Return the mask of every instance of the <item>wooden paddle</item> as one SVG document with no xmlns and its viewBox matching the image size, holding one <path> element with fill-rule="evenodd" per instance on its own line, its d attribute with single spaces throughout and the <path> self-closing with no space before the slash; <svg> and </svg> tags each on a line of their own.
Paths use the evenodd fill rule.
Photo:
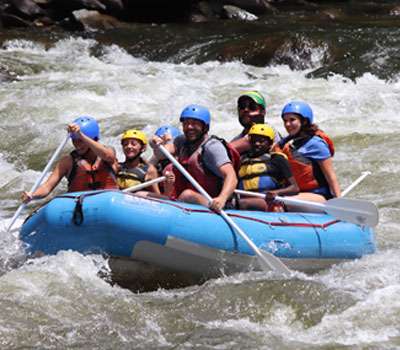
<svg viewBox="0 0 400 350">
<path fill-rule="evenodd" d="M 54 153 L 39 177 L 29 192 L 35 192 L 42 182 L 44 178 L 47 174 L 50 168 L 68 141 L 70 137 L 69 133 L 66 137 L 60 144 Z M 23 209 L 25 208 L 26 204 L 24 203 L 19 206 L 12 219 L 10 224 L 7 229 L 8 233 L 12 227 Z"/>
<path fill-rule="evenodd" d="M 219 213 L 228 224 L 242 237 L 254 252 L 258 258 L 259 263 L 261 268 L 265 271 L 273 271 L 281 274 L 285 276 L 290 276 L 291 272 L 285 264 L 283 264 L 281 260 L 270 253 L 260 249 L 255 245 L 241 228 L 222 210 Z M 186 170 L 168 151 L 163 145 L 158 145 L 160 150 L 174 165 L 186 178 L 208 201 L 210 203 L 212 202 L 212 198 L 200 185 Z"/>
<path fill-rule="evenodd" d="M 290 198 L 290 196 L 284 197 L 276 196 L 275 199 L 290 205 L 299 205 L 312 210 L 321 210 L 335 217 L 340 220 L 349 222 L 364 226 L 369 226 L 373 227 L 377 225 L 379 220 L 379 216 L 377 208 L 372 202 L 361 200 L 342 198 L 333 198 L 324 203 L 320 203 Z M 235 190 L 235 193 L 248 196 L 264 198 L 266 194 L 240 190 Z"/>
</svg>

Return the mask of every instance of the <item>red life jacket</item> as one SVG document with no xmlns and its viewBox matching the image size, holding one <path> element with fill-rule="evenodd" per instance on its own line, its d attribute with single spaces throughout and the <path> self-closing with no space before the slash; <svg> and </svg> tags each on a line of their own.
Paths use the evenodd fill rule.
<svg viewBox="0 0 400 350">
<path fill-rule="evenodd" d="M 292 173 L 299 187 L 300 191 L 311 191 L 328 185 L 327 181 L 318 163 L 300 154 L 299 148 L 309 141 L 313 137 L 312 136 L 305 138 L 299 143 L 294 139 L 290 140 L 283 145 L 279 144 L 275 149 L 280 151 L 287 155 Z M 318 130 L 314 135 L 323 138 L 327 143 L 332 157 L 334 153 L 334 148 L 333 141 L 322 131 Z"/>
<path fill-rule="evenodd" d="M 215 136 L 211 136 L 200 143 L 198 147 L 191 155 L 187 155 L 187 149 L 183 146 L 178 152 L 178 160 L 180 163 L 207 192 L 212 198 L 218 196 L 221 191 L 223 184 L 223 179 L 212 172 L 203 164 L 202 159 L 203 148 L 206 143 L 213 138 L 217 139 L 226 147 L 228 155 L 236 172 L 237 172 L 240 167 L 240 156 L 237 151 L 222 139 Z M 190 189 L 197 191 L 175 166 L 173 169 L 175 177 L 175 188 L 172 197 L 176 199 L 185 189 Z"/>
<path fill-rule="evenodd" d="M 70 154 L 73 160 L 73 166 L 68 178 L 68 192 L 73 192 L 103 189 L 118 189 L 118 187 L 115 174 L 112 168 L 109 164 L 98 157 L 92 165 L 75 151 Z"/>
</svg>

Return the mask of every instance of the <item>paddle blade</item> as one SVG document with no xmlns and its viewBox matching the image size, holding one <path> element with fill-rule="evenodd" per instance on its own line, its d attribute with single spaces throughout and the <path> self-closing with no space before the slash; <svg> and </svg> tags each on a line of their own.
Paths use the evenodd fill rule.
<svg viewBox="0 0 400 350">
<path fill-rule="evenodd" d="M 373 203 L 369 201 L 352 199 L 342 198 L 335 198 L 330 200 L 325 203 L 325 209 L 327 213 L 343 221 L 346 221 L 360 225 L 374 227 L 378 224 L 379 220 L 379 215 L 377 207 Z"/>
<path fill-rule="evenodd" d="M 291 276 L 292 272 L 281 260 L 272 254 L 263 250 L 259 249 L 258 262 L 262 270 L 267 271 L 273 271 L 278 273 L 286 277 L 287 277 Z"/>
</svg>

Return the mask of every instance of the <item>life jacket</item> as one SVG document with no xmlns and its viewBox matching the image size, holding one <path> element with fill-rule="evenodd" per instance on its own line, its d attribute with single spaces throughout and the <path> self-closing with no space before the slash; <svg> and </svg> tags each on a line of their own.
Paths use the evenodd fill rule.
<svg viewBox="0 0 400 350">
<path fill-rule="evenodd" d="M 117 183 L 120 189 L 125 189 L 136 185 L 145 182 L 145 177 L 148 169 L 148 165 L 141 160 L 137 167 L 132 168 L 128 168 L 125 163 L 119 163 L 120 169 L 117 175 Z"/>
<path fill-rule="evenodd" d="M 222 188 L 223 183 L 223 179 L 215 174 L 206 167 L 202 159 L 205 144 L 213 138 L 219 140 L 226 148 L 229 157 L 236 172 L 240 166 L 240 154 L 224 140 L 214 136 L 210 136 L 201 142 L 195 151 L 190 155 L 187 154 L 187 147 L 184 146 L 178 150 L 178 161 L 207 192 L 212 198 L 218 196 Z M 175 189 L 172 198 L 178 198 L 179 196 L 184 190 L 189 189 L 196 190 L 184 176 L 180 172 L 175 166 L 173 169 L 175 177 Z"/>
<path fill-rule="evenodd" d="M 288 159 L 285 154 L 278 152 L 273 152 L 264 154 L 258 157 L 252 157 L 248 156 L 242 157 L 240 170 L 239 171 L 239 188 L 249 191 L 263 192 L 280 188 L 285 184 L 273 176 L 272 165 L 271 160 L 278 155 Z"/>
<path fill-rule="evenodd" d="M 115 174 L 111 166 L 99 157 L 98 156 L 92 165 L 75 151 L 70 153 L 73 161 L 73 165 L 70 173 L 68 177 L 68 192 L 73 192 L 103 189 L 118 189 Z"/>
<path fill-rule="evenodd" d="M 331 155 L 331 157 L 333 157 L 335 152 L 334 144 L 332 139 L 323 131 L 319 129 L 315 132 L 315 135 L 323 139 L 327 144 L 329 148 Z"/>
<path fill-rule="evenodd" d="M 321 187 L 328 187 L 328 183 L 318 163 L 302 155 L 298 150 L 309 141 L 313 136 L 310 135 L 306 137 L 290 139 L 283 139 L 279 145 L 275 150 L 280 150 L 287 155 L 290 166 L 294 177 L 299 187 L 300 191 L 309 191 L 317 189 Z M 327 142 L 332 157 L 334 153 L 334 148 L 333 141 L 323 132 L 319 130 L 314 135 L 320 137 Z"/>
</svg>

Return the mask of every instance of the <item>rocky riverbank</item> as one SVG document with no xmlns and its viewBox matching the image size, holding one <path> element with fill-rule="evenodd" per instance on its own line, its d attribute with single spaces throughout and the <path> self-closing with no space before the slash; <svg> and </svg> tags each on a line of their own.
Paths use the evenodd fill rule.
<svg viewBox="0 0 400 350">
<path fill-rule="evenodd" d="M 295 0 L 175 0 L 171 1 L 159 0 L 3 0 L 0 5 L 0 24 L 3 28 L 26 27 L 34 27 L 47 28 L 57 26 L 70 30 L 84 30 L 105 29 L 128 26 L 130 22 L 151 23 L 179 23 L 202 22 L 231 19 L 241 21 L 254 21 L 267 19 L 272 16 L 281 14 L 290 16 L 294 13 L 303 17 L 316 18 L 320 21 L 350 21 L 356 17 L 392 16 L 397 19 L 400 15 L 400 6 L 397 1 L 317 1 Z"/>
</svg>

